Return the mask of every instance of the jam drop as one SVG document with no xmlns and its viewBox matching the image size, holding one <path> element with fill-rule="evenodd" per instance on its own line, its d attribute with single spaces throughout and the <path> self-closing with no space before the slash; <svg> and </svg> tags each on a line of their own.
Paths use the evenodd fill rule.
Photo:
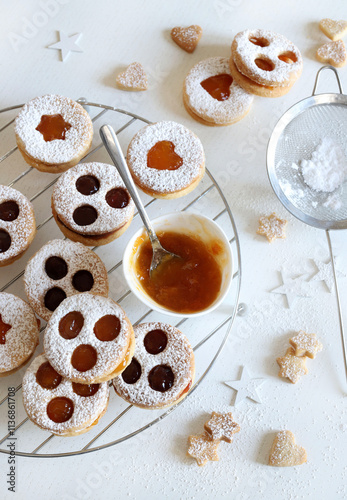
<svg viewBox="0 0 347 500">
<path fill-rule="evenodd" d="M 99 390 L 100 384 L 89 384 L 91 385 L 76 383 L 72 383 L 72 388 L 75 393 L 80 396 L 85 397 L 89 397 L 94 395 Z"/>
<path fill-rule="evenodd" d="M 47 291 L 44 300 L 45 307 L 49 310 L 53 312 L 60 304 L 66 297 L 66 294 L 61 288 L 57 287 L 53 287 Z"/>
<path fill-rule="evenodd" d="M 6 340 L 6 338 L 5 336 L 8 331 L 9 329 L 10 331 L 11 325 L 9 324 L 5 324 L 7 323 L 3 322 L 1 314 L 0 315 L 0 344 L 5 344 Z"/>
<path fill-rule="evenodd" d="M 82 194 L 87 196 L 91 195 L 95 193 L 99 190 L 100 186 L 100 184 L 99 180 L 95 177 L 91 175 L 86 175 L 79 177 L 76 182 L 76 189 Z"/>
<path fill-rule="evenodd" d="M 91 345 L 83 344 L 75 348 L 71 358 L 72 367 L 81 372 L 85 372 L 93 368 L 97 361 L 97 353 L 95 349 Z"/>
<path fill-rule="evenodd" d="M 59 332 L 62 337 L 67 340 L 74 339 L 79 334 L 83 327 L 84 323 L 84 317 L 80 312 L 76 311 L 71 311 L 62 318 L 59 323 Z"/>
<path fill-rule="evenodd" d="M 266 39 L 262 37 L 259 38 L 254 36 L 251 36 L 249 39 L 249 41 L 253 44 L 257 46 L 264 47 L 265 47 L 269 46 L 270 42 Z"/>
<path fill-rule="evenodd" d="M 105 199 L 109 206 L 119 209 L 124 208 L 128 205 L 130 200 L 128 194 L 126 190 L 122 188 L 115 188 L 107 192 Z"/>
<path fill-rule="evenodd" d="M 56 397 L 49 402 L 47 406 L 47 415 L 53 422 L 58 423 L 62 423 L 68 421 L 72 416 L 74 410 L 74 406 L 72 401 L 68 398 L 64 397 Z"/>
<path fill-rule="evenodd" d="M 164 140 L 156 143 L 149 151 L 147 157 L 147 167 L 159 170 L 176 170 L 183 165 L 183 159 L 179 155 L 174 152 L 175 147 L 173 143 L 169 141 Z"/>
<path fill-rule="evenodd" d="M 105 315 L 99 319 L 96 323 L 94 327 L 94 333 L 97 338 L 101 341 L 112 341 L 116 339 L 119 334 L 121 326 L 120 321 L 117 316 L 111 315 Z"/>
<path fill-rule="evenodd" d="M 170 367 L 163 365 L 157 365 L 149 372 L 148 377 L 149 384 L 152 389 L 159 392 L 163 393 L 167 391 L 173 386 L 174 380 L 174 375 Z"/>
<path fill-rule="evenodd" d="M 68 269 L 67 262 L 66 264 L 65 260 L 60 257 L 54 256 L 50 257 L 49 257 L 45 263 L 45 271 L 48 276 L 52 279 L 55 280 L 59 280 L 63 278 L 67 275 Z"/>
<path fill-rule="evenodd" d="M 142 372 L 141 367 L 141 366 L 138 361 L 134 358 L 133 358 L 131 362 L 128 366 L 122 373 L 121 375 L 125 383 L 130 384 L 134 384 L 140 377 Z"/>
<path fill-rule="evenodd" d="M 65 135 L 67 131 L 71 128 L 71 125 L 67 122 L 64 119 L 61 114 L 56 114 L 52 115 L 45 115 L 41 116 L 41 120 L 39 124 L 36 128 L 43 136 L 45 142 L 49 142 L 55 140 L 65 140 Z"/>
<path fill-rule="evenodd" d="M 267 71 L 269 72 L 274 70 L 275 66 L 271 61 L 265 59 L 259 58 L 258 58 L 254 61 L 257 67 L 262 70 Z"/>
<path fill-rule="evenodd" d="M 77 225 L 81 226 L 85 226 L 90 225 L 94 223 L 98 216 L 97 212 L 94 207 L 93 207 L 89 205 L 84 205 L 75 209 L 74 213 L 73 214 L 73 219 Z"/>
<path fill-rule="evenodd" d="M 45 389 L 51 390 L 56 388 L 60 384 L 62 380 L 62 376 L 58 374 L 48 361 L 41 364 L 36 374 L 36 380 L 39 385 Z"/>
<path fill-rule="evenodd" d="M 13 221 L 17 219 L 19 214 L 19 208 L 18 204 L 14 201 L 6 201 L 0 204 L 0 219 L 8 222 Z"/>
<path fill-rule="evenodd" d="M 73 277 L 72 279 L 72 283 L 75 289 L 80 292 L 87 292 L 91 290 L 94 284 L 94 280 L 93 276 L 89 271 L 85 270 L 81 270 L 77 272 L 76 272 Z"/>
<path fill-rule="evenodd" d="M 297 57 L 294 53 L 289 51 L 290 52 L 286 52 L 278 56 L 278 59 L 288 64 L 292 64 L 296 62 L 297 62 Z"/>
<path fill-rule="evenodd" d="M 200 83 L 203 88 L 215 99 L 219 101 L 223 101 L 228 99 L 230 95 L 230 87 L 233 82 L 233 78 L 227 74 L 221 74 L 219 75 L 211 76 Z"/>
<path fill-rule="evenodd" d="M 3 253 L 7 251 L 11 245 L 11 238 L 8 232 L 4 230 L 0 230 L 0 253 Z"/>
<path fill-rule="evenodd" d="M 148 332 L 144 339 L 144 345 L 148 353 L 155 355 L 163 351 L 166 346 L 168 341 L 166 333 L 159 329 Z"/>
</svg>

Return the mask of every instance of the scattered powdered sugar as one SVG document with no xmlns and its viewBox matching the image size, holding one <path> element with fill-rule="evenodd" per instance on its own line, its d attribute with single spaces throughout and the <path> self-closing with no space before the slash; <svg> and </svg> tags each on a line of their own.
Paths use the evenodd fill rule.
<svg viewBox="0 0 347 500">
<path fill-rule="evenodd" d="M 80 430 L 92 424 L 104 410 L 108 403 L 109 395 L 109 388 L 107 382 L 101 383 L 97 391 L 94 395 L 85 397 L 76 394 L 73 390 L 71 381 L 63 378 L 60 384 L 54 390 L 46 389 L 37 383 L 36 378 L 36 374 L 40 366 L 47 361 L 47 357 L 43 354 L 36 357 L 24 375 L 22 388 L 23 400 L 24 406 L 29 417 L 34 423 L 47 430 L 57 435 L 72 431 Z M 74 410 L 70 419 L 62 423 L 57 423 L 51 420 L 47 414 L 47 406 L 50 401 L 57 397 L 64 397 L 68 398 L 73 402 Z"/>
<path fill-rule="evenodd" d="M 84 235 L 98 235 L 114 231 L 121 228 L 132 218 L 134 211 L 134 204 L 128 192 L 129 202 L 127 206 L 123 208 L 113 208 L 106 201 L 106 194 L 114 188 L 122 188 L 127 191 L 123 182 L 117 170 L 114 166 L 102 163 L 93 162 L 91 163 L 81 163 L 71 168 L 62 175 L 58 180 L 54 188 L 52 195 L 52 202 L 57 214 L 61 221 L 74 231 Z M 98 216 L 96 221 L 89 225 L 83 226 L 77 225 L 73 218 L 73 214 L 76 208 L 83 205 L 91 205 L 96 209 Z M 100 186 L 98 191 L 91 195 L 84 195 L 77 190 L 76 185 L 78 178 L 86 175 L 90 175 L 95 177 L 99 180 Z"/>
<path fill-rule="evenodd" d="M 0 315 L 3 322 L 11 326 L 5 335 L 5 343 L 0 345 L 0 373 L 2 373 L 15 369 L 25 362 L 31 355 L 37 346 L 39 339 L 39 331 L 37 321 L 34 312 L 28 304 L 18 297 L 14 295 L 6 293 L 0 293 Z"/>
<path fill-rule="evenodd" d="M 32 157 L 48 164 L 64 163 L 70 161 L 82 151 L 91 140 L 93 132 L 93 126 L 90 118 L 88 114 L 80 104 L 68 98 L 57 95 L 45 95 L 40 97 L 37 97 L 25 104 L 19 113 L 15 121 L 15 132 L 25 146 L 26 152 Z M 55 140 L 46 142 L 41 133 L 35 129 L 39 124 L 43 115 L 53 115 L 60 114 L 65 121 L 69 123 L 71 127 L 66 133 L 65 140 Z"/>
<path fill-rule="evenodd" d="M 21 193 L 15 189 L 0 184 L 0 204 L 6 201 L 15 201 L 19 208 L 19 215 L 14 221 L 5 221 L 0 218 L 0 230 L 4 230 L 7 231 L 11 238 L 11 244 L 8 250 L 0 253 L 0 262 L 11 258 L 15 257 L 26 250 L 31 239 L 36 230 L 36 225 L 33 207 L 29 200 Z"/>
<path fill-rule="evenodd" d="M 316 191 L 323 192 L 331 192 L 338 188 L 345 180 L 347 175 L 347 159 L 345 154 L 340 145 L 330 138 L 326 136 L 320 143 L 315 151 L 313 152 L 310 160 L 303 159 L 300 164 L 301 169 L 304 180 L 308 186 Z"/>
<path fill-rule="evenodd" d="M 302 57 L 297 47 L 285 37 L 280 34 L 265 30 L 258 29 L 256 30 L 246 30 L 239 33 L 235 36 L 232 46 L 233 58 L 239 72 L 262 85 L 277 86 L 286 86 L 295 78 L 300 74 L 303 64 Z M 262 59 L 266 61 L 270 61 L 274 66 L 273 71 L 267 71 L 258 67 L 255 62 L 256 59 Z M 279 55 L 286 55 L 286 53 L 294 55 L 296 60 L 292 63 L 287 63 L 279 59 Z M 255 44 L 250 41 L 251 38 L 257 38 L 262 40 L 266 40 L 269 44 L 265 48 Z"/>
<path fill-rule="evenodd" d="M 133 358 L 137 360 L 141 366 L 141 377 L 133 384 L 126 384 L 121 376 L 117 377 L 112 381 L 117 393 L 131 403 L 148 408 L 162 406 L 170 404 L 177 399 L 190 382 L 194 373 L 194 355 L 191 347 L 187 339 L 177 328 L 161 322 L 154 323 L 144 323 L 139 325 L 134 328 L 135 340 L 135 350 Z M 148 375 L 152 368 L 158 365 L 166 365 L 170 367 L 174 375 L 174 384 L 169 390 L 163 393 L 153 390 L 150 386 L 148 380 Z M 147 333 L 158 329 L 165 332 L 168 340 L 167 345 L 163 351 L 155 355 L 148 353 L 144 345 L 144 339 Z"/>
<path fill-rule="evenodd" d="M 204 166 L 205 158 L 203 147 L 201 142 L 198 137 L 182 125 L 171 121 L 162 121 L 146 126 L 137 133 L 129 144 L 127 155 L 127 162 L 132 174 L 137 180 L 139 184 L 159 193 L 169 193 L 183 190 L 199 177 Z M 147 167 L 147 156 L 149 151 L 156 143 L 161 141 L 169 141 L 173 143 L 175 148 L 175 153 L 181 157 L 183 161 L 182 166 L 175 170 L 159 170 Z"/>
<path fill-rule="evenodd" d="M 124 310 L 112 299 L 87 293 L 82 293 L 66 298 L 53 313 L 46 327 L 44 337 L 44 350 L 51 364 L 62 376 L 72 380 L 84 379 L 84 383 L 93 383 L 95 379 L 112 373 L 125 356 L 128 348 L 132 331 Z M 87 371 L 81 372 L 72 367 L 71 360 L 72 354 L 76 347 L 87 344 L 94 347 L 97 352 L 97 360 L 95 366 Z M 120 321 L 120 331 L 117 337 L 111 341 L 100 341 L 93 332 L 95 323 L 105 315 L 115 315 Z M 59 322 L 65 315 L 72 311 L 82 312 L 84 322 L 81 332 L 73 339 L 64 339 L 59 332 Z"/>
<path fill-rule="evenodd" d="M 65 291 L 67 297 L 80 293 L 74 287 L 72 283 L 72 278 L 77 271 L 86 270 L 92 274 L 94 281 L 90 293 L 106 296 L 108 295 L 108 276 L 107 271 L 100 257 L 94 252 L 80 243 L 76 243 L 69 240 L 56 239 L 48 242 L 28 261 L 23 278 L 26 293 L 33 308 L 39 316 L 48 321 L 52 314 L 50 310 L 45 307 L 44 300 L 46 292 L 50 289 L 57 286 Z M 48 276 L 45 270 L 45 264 L 48 258 L 53 256 L 62 258 L 66 262 L 68 269 L 66 276 L 59 280 L 54 280 Z"/>
<path fill-rule="evenodd" d="M 189 107 L 199 116 L 205 120 L 213 120 L 214 123 L 219 124 L 229 123 L 236 120 L 247 112 L 253 101 L 253 96 L 241 88 L 237 83 L 233 81 L 230 87 L 230 93 L 229 98 L 223 101 L 219 101 L 211 96 L 201 85 L 201 82 L 210 77 L 222 74 L 226 74 L 231 75 L 227 58 L 219 57 L 211 57 L 200 62 L 192 68 L 185 79 L 184 90 L 188 100 Z"/>
</svg>

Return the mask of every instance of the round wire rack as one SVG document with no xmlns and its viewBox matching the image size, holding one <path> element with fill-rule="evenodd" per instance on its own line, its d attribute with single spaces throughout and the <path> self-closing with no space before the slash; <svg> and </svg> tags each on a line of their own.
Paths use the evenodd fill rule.
<svg viewBox="0 0 347 500">
<path fill-rule="evenodd" d="M 107 412 L 96 426 L 87 433 L 79 436 L 67 438 L 51 434 L 36 427 L 27 417 L 21 399 L 21 382 L 26 366 L 10 376 L 2 378 L 0 384 L 0 452 L 9 454 L 8 441 L 16 439 L 16 455 L 28 457 L 62 457 L 78 455 L 107 448 L 137 435 L 166 417 L 186 400 L 164 410 L 145 411 L 125 402 L 112 391 Z M 196 363 L 196 380 L 187 396 L 188 398 L 207 375 L 223 348 L 230 332 L 238 307 L 241 279 L 241 260 L 239 240 L 233 215 L 220 187 L 210 172 L 206 169 L 207 174 L 193 193 L 176 200 L 157 200 L 141 194 L 150 218 L 174 211 L 193 211 L 207 215 L 223 228 L 229 239 L 233 256 L 233 276 L 232 285 L 227 298 L 217 310 L 200 318 L 183 318 L 174 325 L 184 332 L 193 346 Z M 59 175 L 42 173 L 28 166 L 24 161 L 16 146 L 12 127 L 15 117 L 8 121 L 8 116 L 23 105 L 17 105 L 0 110 L 0 140 L 0 183 L 17 189 L 24 193 L 34 205 L 38 230 L 35 240 L 24 256 L 7 268 L 2 269 L 0 275 L 0 292 L 8 291 L 25 299 L 22 278 L 27 260 L 47 241 L 62 236 L 51 215 L 47 215 L 52 189 Z M 122 275 L 122 255 L 128 239 L 124 236 L 105 246 L 92 248 L 103 260 L 108 270 L 110 286 L 110 296 L 124 307 L 132 323 L 136 325 L 144 321 L 161 321 L 172 322 L 172 318 L 153 311 L 140 302 L 127 288 Z M 100 119 L 107 113 L 107 122 L 113 125 L 124 150 L 139 127 L 152 122 L 136 114 L 110 106 L 91 102 L 81 97 L 79 101 L 91 115 L 96 133 L 101 124 Z M 92 148 L 82 160 L 110 162 L 102 143 L 94 144 L 99 138 L 99 134 L 95 133 Z M 8 412 L 9 394 L 12 390 L 15 394 L 15 428 L 8 431 Z M 132 234 L 142 225 L 136 213 L 131 226 L 125 234 Z M 37 353 L 42 349 L 42 338 Z"/>
</svg>

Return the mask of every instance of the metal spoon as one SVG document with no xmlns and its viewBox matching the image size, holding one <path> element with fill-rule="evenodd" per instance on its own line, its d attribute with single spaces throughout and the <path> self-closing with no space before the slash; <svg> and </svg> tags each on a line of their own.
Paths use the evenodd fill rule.
<svg viewBox="0 0 347 500">
<path fill-rule="evenodd" d="M 181 257 L 164 249 L 161 245 L 143 205 L 136 188 L 123 155 L 121 148 L 114 130 L 110 125 L 103 125 L 100 129 L 99 133 L 107 151 L 109 154 L 132 198 L 141 217 L 148 234 L 153 250 L 153 254 L 150 269 L 150 277 L 154 271 L 162 264 L 173 258 L 181 258 Z"/>
</svg>

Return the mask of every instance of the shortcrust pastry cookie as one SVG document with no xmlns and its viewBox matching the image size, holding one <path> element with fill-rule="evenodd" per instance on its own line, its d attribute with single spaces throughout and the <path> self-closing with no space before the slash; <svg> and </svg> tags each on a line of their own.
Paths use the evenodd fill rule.
<svg viewBox="0 0 347 500">
<path fill-rule="evenodd" d="M 291 346 L 286 352 L 285 356 L 277 358 L 277 362 L 280 368 L 279 377 L 288 378 L 293 384 L 297 383 L 302 376 L 308 373 L 306 365 L 306 356 L 299 357 L 295 355 L 295 351 Z"/>
<path fill-rule="evenodd" d="M 334 41 L 342 39 L 347 33 L 347 21 L 343 20 L 337 21 L 327 18 L 320 20 L 319 27 L 324 34 L 329 38 Z"/>
<path fill-rule="evenodd" d="M 51 317 L 52 313 L 66 297 L 83 292 L 87 292 L 108 297 L 108 276 L 105 266 L 97 254 L 83 245 L 69 240 L 56 239 L 48 242 L 28 261 L 24 274 L 24 282 L 25 290 L 31 305 L 37 314 L 46 321 Z"/>
<path fill-rule="evenodd" d="M 338 68 L 345 66 L 347 59 L 347 53 L 345 43 L 341 40 L 336 41 L 327 43 L 318 48 L 316 55 L 317 59 L 321 62 L 330 64 Z"/>
<path fill-rule="evenodd" d="M 176 328 L 167 324 L 158 322 L 159 323 L 144 323 L 134 327 L 136 347 L 132 361 L 120 377 L 114 378 L 113 383 L 116 393 L 128 402 L 141 408 L 154 409 L 166 407 L 176 403 L 186 396 L 193 382 L 195 372 L 194 353 L 186 337 Z"/>
<path fill-rule="evenodd" d="M 294 434 L 290 431 L 280 431 L 276 436 L 272 445 L 270 453 L 269 461 L 269 465 L 278 467 L 295 466 L 300 465 L 307 462 L 307 457 L 306 450 L 302 447 L 296 444 Z"/>
<path fill-rule="evenodd" d="M 219 461 L 218 453 L 217 452 L 220 441 L 214 441 L 207 431 L 197 436 L 193 435 L 189 436 L 188 441 L 188 449 L 187 454 L 196 460 L 198 465 L 202 466 L 206 465 L 208 461 Z"/>
<path fill-rule="evenodd" d="M 39 342 L 39 323 L 31 307 L 25 301 L 14 295 L 6 293 L 0 293 L 0 377 L 6 376 L 15 372 L 27 363 L 33 354 Z"/>
<path fill-rule="evenodd" d="M 212 412 L 211 418 L 204 424 L 204 428 L 211 436 L 213 440 L 221 441 L 222 440 L 231 443 L 233 440 L 233 434 L 240 432 L 240 427 L 233 419 L 232 412 L 221 414 L 223 413 Z"/>
<path fill-rule="evenodd" d="M 193 67 L 188 74 L 185 79 L 183 91 L 183 100 L 186 108 L 193 118 L 206 125 L 214 125 L 223 126 L 232 124 L 242 119 L 249 111 L 253 100 L 253 96 L 238 85 L 231 75 L 227 58 L 221 57 L 211 57 L 200 62 Z"/>
<path fill-rule="evenodd" d="M 75 383 L 59 375 L 43 353 L 34 360 L 24 375 L 22 392 L 24 407 L 31 421 L 41 428 L 59 436 L 75 436 L 86 432 L 96 425 L 106 410 L 109 398 L 109 388 L 107 382 L 91 385 Z"/>
<path fill-rule="evenodd" d="M 132 326 L 123 309 L 112 299 L 86 293 L 71 296 L 64 300 L 52 315 L 47 325 L 44 336 L 44 348 L 46 356 L 53 368 L 62 376 L 74 382 L 85 384 L 91 384 L 105 382 L 121 374 L 131 361 L 134 349 L 134 335 Z"/>
<path fill-rule="evenodd" d="M 138 187 L 147 194 L 156 198 L 172 199 L 186 195 L 196 187 L 204 175 L 205 169 L 205 157 L 203 147 L 198 137 L 182 125 L 171 121 L 163 121 L 146 126 L 137 133 L 129 144 L 127 155 L 127 162 L 134 181 Z"/>
<path fill-rule="evenodd" d="M 137 91 L 142 91 L 147 90 L 148 87 L 147 76 L 143 67 L 140 63 L 134 62 L 127 67 L 125 71 L 122 72 L 117 76 L 116 81 L 118 87 L 124 90 Z"/>
<path fill-rule="evenodd" d="M 197 25 L 192 25 L 188 27 L 176 27 L 171 30 L 171 37 L 174 42 L 181 48 L 187 52 L 190 53 L 194 52 L 202 35 L 202 28 Z"/>
<path fill-rule="evenodd" d="M 91 246 L 97 246 L 107 244 L 122 235 L 129 226 L 132 220 L 134 212 L 134 204 L 119 174 L 114 166 L 102 163 L 93 162 L 80 164 L 66 172 L 60 177 L 55 186 L 52 195 L 52 213 L 60 229 L 67 238 Z"/>
<path fill-rule="evenodd" d="M 36 233 L 36 225 L 33 207 L 29 200 L 23 194 L 16 190 L 7 186 L 0 185 L 0 267 L 8 265 L 20 258 L 30 245 L 34 238 Z"/>
<path fill-rule="evenodd" d="M 301 357 L 306 356 L 312 359 L 314 359 L 317 353 L 323 349 L 323 346 L 315 334 L 309 334 L 303 331 L 299 331 L 297 335 L 293 337 L 289 340 L 290 343 L 293 347 L 295 351 L 295 356 Z"/>
<path fill-rule="evenodd" d="M 257 234 L 263 235 L 267 238 L 270 243 L 276 239 L 286 239 L 286 231 L 287 221 L 279 218 L 274 212 L 269 216 L 261 216 L 259 219 L 259 227 L 257 231 Z"/>
<path fill-rule="evenodd" d="M 77 164 L 90 148 L 93 136 L 93 127 L 92 122 L 88 114 L 81 105 L 71 99 L 58 95 L 45 95 L 33 99 L 23 106 L 15 121 L 15 132 L 18 147 L 26 162 L 33 167 L 41 171 L 53 173 L 63 172 Z"/>
</svg>

